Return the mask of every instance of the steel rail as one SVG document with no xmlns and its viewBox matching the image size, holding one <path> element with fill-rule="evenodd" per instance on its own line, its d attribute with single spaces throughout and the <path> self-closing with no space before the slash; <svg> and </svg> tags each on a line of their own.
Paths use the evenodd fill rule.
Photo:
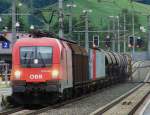
<svg viewBox="0 0 150 115">
<path fill-rule="evenodd" d="M 68 104 L 79 101 L 79 100 L 90 97 L 91 96 L 101 92 L 104 90 L 106 90 L 107 86 L 106 88 L 100 89 L 94 92 L 89 93 L 76 98 L 71 99 L 69 100 L 63 101 L 59 103 L 57 103 L 53 105 L 48 106 L 37 110 L 31 110 L 30 112 L 30 110 L 24 113 L 24 114 L 29 115 L 33 115 L 42 113 L 50 110 L 55 109 Z M 11 114 L 12 113 L 16 113 L 20 111 L 23 111 L 25 109 L 23 107 L 19 107 L 19 108 L 10 109 L 5 111 L 0 112 L 0 114 L 5 115 Z M 136 62 L 131 65 L 134 65 L 136 63 L 138 62 Z M 135 89 L 139 87 L 138 85 L 136 88 L 135 86 Z M 137 69 L 134 71 L 135 72 Z"/>
<path fill-rule="evenodd" d="M 116 99 L 104 106 L 91 113 L 90 115 L 101 115 L 115 106 L 123 100 L 127 98 L 129 96 L 135 92 L 147 83 L 140 83 L 140 84 L 133 88 L 129 91 L 118 98 Z M 132 113 L 138 108 L 139 104 L 134 108 L 133 107 L 133 111 L 132 109 L 130 113 Z M 145 95 L 145 97 L 139 102 L 142 103 L 144 99 L 145 99 L 147 95 Z M 149 71 L 147 74 L 147 76 L 149 76 L 150 78 L 149 73 Z M 149 79 L 146 81 L 149 82 Z"/>
<path fill-rule="evenodd" d="M 110 87 L 107 87 L 103 88 L 101 90 L 101 88 L 95 91 L 91 91 L 91 92 L 87 94 L 83 94 L 82 96 L 76 97 L 69 100 L 63 101 L 59 103 L 57 103 L 53 105 L 47 107 L 34 111 L 31 112 L 25 115 L 34 115 L 38 114 L 51 110 L 62 107 L 62 106 L 73 103 L 74 102 L 76 102 L 86 98 L 90 97 L 99 93 L 107 89 L 107 88 L 111 88 Z"/>
<path fill-rule="evenodd" d="M 102 114 L 113 107 L 124 99 L 137 90 L 141 87 L 143 86 L 143 84 L 139 84 L 139 85 L 132 89 L 130 91 L 116 99 L 110 103 L 101 108 L 96 111 L 95 111 L 89 115 L 101 115 Z"/>
<path fill-rule="evenodd" d="M 19 111 L 23 110 L 23 107 L 16 107 L 18 108 L 14 108 L 6 110 L 0 112 L 0 115 L 6 115 L 18 112 Z"/>
<path fill-rule="evenodd" d="M 80 101 L 82 99 L 87 98 L 98 93 L 99 93 L 105 89 L 100 89 L 94 92 L 92 92 L 88 94 L 75 98 L 61 102 L 62 103 L 59 103 L 46 107 L 32 112 L 25 115 L 34 115 L 38 114 L 51 110 L 61 107 L 65 105 L 70 104 L 74 102 Z"/>
</svg>

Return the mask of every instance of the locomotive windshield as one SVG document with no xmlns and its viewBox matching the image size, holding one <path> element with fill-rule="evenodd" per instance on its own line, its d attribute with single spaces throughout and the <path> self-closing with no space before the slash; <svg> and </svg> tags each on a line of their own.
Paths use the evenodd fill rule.
<svg viewBox="0 0 150 115">
<path fill-rule="evenodd" d="M 51 65 L 52 63 L 52 48 L 50 47 L 40 46 L 38 47 L 21 47 L 20 50 L 20 64 L 24 67 L 30 67 L 34 68 L 43 67 L 47 67 Z"/>
</svg>

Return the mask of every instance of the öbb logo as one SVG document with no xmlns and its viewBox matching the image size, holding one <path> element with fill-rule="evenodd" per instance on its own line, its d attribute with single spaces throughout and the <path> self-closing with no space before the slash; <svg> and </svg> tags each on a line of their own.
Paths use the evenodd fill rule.
<svg viewBox="0 0 150 115">
<path fill-rule="evenodd" d="M 42 79 L 44 77 L 40 74 L 30 74 L 29 78 L 32 79 Z"/>
</svg>

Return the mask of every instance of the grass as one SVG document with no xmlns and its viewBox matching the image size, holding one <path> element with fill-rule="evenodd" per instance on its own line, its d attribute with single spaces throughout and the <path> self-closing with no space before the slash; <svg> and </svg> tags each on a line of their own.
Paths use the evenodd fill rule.
<svg viewBox="0 0 150 115">
<path fill-rule="evenodd" d="M 107 0 L 107 3 L 106 0 L 100 0 L 103 2 L 97 2 L 97 0 L 75 0 L 75 4 L 77 4 L 77 8 L 74 9 L 74 12 L 76 16 L 79 16 L 80 15 L 82 10 L 85 9 L 92 9 L 93 11 L 90 15 L 90 17 L 94 25 L 98 25 L 100 21 L 100 18 L 103 18 L 103 20 L 107 20 L 109 16 L 115 15 L 116 16 L 120 14 L 123 8 L 124 9 L 129 9 L 127 10 L 132 11 L 132 5 L 133 5 L 135 12 L 137 12 L 137 14 L 140 18 L 140 23 L 146 25 L 145 20 L 146 22 L 146 16 L 142 16 L 143 14 L 145 15 L 146 13 L 146 15 L 150 14 L 150 12 L 147 11 L 150 11 L 150 9 L 149 5 L 142 4 L 134 2 L 132 3 L 134 4 L 132 4 L 127 0 Z M 106 24 L 107 26 L 107 21 L 106 21 L 104 25 Z"/>
<path fill-rule="evenodd" d="M 92 23 L 96 26 L 101 27 L 106 27 L 108 24 L 108 16 L 112 16 L 112 15 L 116 16 L 120 14 L 123 8 L 124 9 L 129 9 L 127 10 L 132 11 L 133 8 L 131 7 L 133 6 L 135 11 L 139 17 L 140 23 L 142 25 L 147 25 L 147 17 L 144 15 L 149 15 L 150 13 L 150 9 L 149 5 L 142 4 L 140 3 L 134 2 L 131 4 L 132 3 L 128 1 L 130 0 L 100 0 L 100 2 L 97 1 L 99 0 L 73 0 L 74 2 L 77 6 L 76 8 L 73 8 L 73 16 L 78 17 L 82 14 L 82 10 L 87 9 L 92 9 L 92 13 L 89 14 L 90 19 Z M 20 9 L 19 7 L 19 12 L 24 13 L 28 13 L 32 10 L 25 4 L 23 4 L 23 7 L 22 5 Z M 24 24 L 27 26 L 29 26 L 28 17 L 29 16 L 21 16 L 23 19 Z M 51 7 L 55 9 L 59 8 L 57 3 L 50 6 L 46 6 L 46 8 Z M 49 19 L 49 12 L 43 12 L 44 16 L 48 19 Z M 65 12 L 67 13 L 68 11 L 66 7 L 65 6 L 67 5 L 64 5 Z M 56 19 L 55 17 L 53 23 L 57 21 L 57 17 Z M 69 1 L 65 1 L 65 4 L 70 1 L 68 0 Z"/>
<path fill-rule="evenodd" d="M 90 20 L 96 27 L 101 28 L 107 27 L 109 19 L 107 18 L 110 16 L 116 16 L 120 14 L 121 14 L 122 9 L 128 9 L 129 12 L 132 12 L 134 9 L 135 14 L 138 15 L 139 19 L 139 23 L 144 26 L 148 25 L 147 24 L 147 15 L 149 15 L 150 13 L 150 9 L 149 5 L 142 4 L 140 3 L 134 2 L 132 3 L 128 1 L 130 0 L 101 0 L 101 2 L 98 2 L 98 0 L 74 0 L 74 3 L 78 6 L 75 8 L 73 8 L 73 16 L 76 17 L 80 17 L 80 15 L 84 13 L 81 12 L 85 9 L 91 9 L 92 11 L 93 12 L 89 14 Z M 44 16 L 48 19 L 49 19 L 49 13 L 47 12 L 43 12 Z M 58 5 L 59 4 L 53 4 L 55 5 L 51 6 L 52 8 L 57 9 Z M 68 9 L 65 6 L 67 5 L 64 5 L 65 13 L 68 13 Z M 56 19 L 55 17 L 54 22 L 56 22 L 57 18 Z M 67 4 L 67 3 L 68 2 L 64 3 Z M 49 7 L 48 5 L 47 7 Z"/>
<path fill-rule="evenodd" d="M 74 3 L 78 6 L 75 8 L 73 8 L 73 16 L 79 18 L 82 13 L 82 10 L 87 9 L 92 9 L 92 13 L 89 14 L 90 20 L 92 23 L 94 25 L 99 28 L 101 28 L 103 29 L 107 27 L 109 21 L 108 17 L 114 15 L 112 16 L 116 16 L 120 14 L 122 10 L 123 9 L 127 9 L 130 11 L 134 10 L 132 9 L 134 8 L 136 14 L 138 15 L 140 24 L 144 26 L 147 26 L 147 15 L 149 15 L 150 13 L 150 9 L 149 5 L 142 4 L 140 3 L 134 2 L 131 4 L 132 3 L 128 1 L 130 0 L 99 0 L 102 2 L 98 2 L 98 0 L 74 0 Z M 23 13 L 27 13 L 31 12 L 31 10 L 26 4 L 22 4 L 24 5 L 20 7 L 22 8 L 19 8 L 19 12 Z M 24 20 L 23 21 L 27 28 L 28 27 L 30 26 L 29 23 L 28 16 L 22 16 L 20 17 Z M 45 8 L 47 8 L 52 7 L 52 8 L 57 10 L 58 9 L 58 5 L 57 3 L 50 6 L 46 6 Z M 44 16 L 49 20 L 50 14 L 49 12 L 43 12 Z M 66 0 L 64 5 L 65 13 L 68 13 L 68 9 L 65 7 L 67 2 Z M 58 22 L 58 18 L 56 15 L 52 23 L 54 24 L 57 20 Z M 47 25 L 44 27 L 46 28 L 49 26 Z M 4 18 L 7 20 L 7 17 Z M 68 1 L 69 3 L 69 0 Z M 133 5 L 133 8 L 132 7 Z"/>
</svg>

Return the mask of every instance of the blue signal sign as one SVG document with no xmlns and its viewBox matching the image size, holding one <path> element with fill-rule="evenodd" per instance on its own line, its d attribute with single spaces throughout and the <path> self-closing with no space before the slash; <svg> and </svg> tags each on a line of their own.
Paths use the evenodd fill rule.
<svg viewBox="0 0 150 115">
<path fill-rule="evenodd" d="M 2 48 L 4 49 L 8 49 L 10 47 L 10 43 L 6 41 L 3 41 L 2 44 Z"/>
</svg>

